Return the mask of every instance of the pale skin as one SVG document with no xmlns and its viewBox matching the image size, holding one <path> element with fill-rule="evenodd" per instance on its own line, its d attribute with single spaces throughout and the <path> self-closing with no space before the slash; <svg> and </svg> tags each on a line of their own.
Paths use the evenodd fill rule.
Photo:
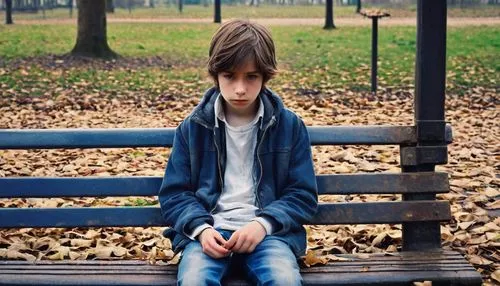
<svg viewBox="0 0 500 286">
<path fill-rule="evenodd" d="M 258 101 L 256 100 L 263 86 L 263 76 L 257 69 L 253 61 L 246 61 L 239 67 L 233 71 L 222 72 L 218 74 L 217 79 L 222 96 L 224 99 L 224 110 L 226 118 L 231 125 L 236 127 L 247 124 L 254 119 L 258 109 Z"/>
<path fill-rule="evenodd" d="M 222 72 L 218 74 L 217 79 L 221 93 L 224 99 L 224 110 L 227 122 L 233 126 L 241 126 L 247 124 L 253 120 L 258 110 L 258 101 L 256 100 L 264 83 L 262 74 L 257 69 L 253 60 L 250 60 L 245 62 L 234 71 Z M 204 230 L 199 234 L 198 239 L 202 246 L 203 252 L 213 258 L 222 258 L 228 256 L 233 252 L 238 253 L 251 253 L 256 247 L 266 236 L 266 230 L 259 222 L 253 221 L 233 233 L 229 240 L 226 241 L 214 228 L 208 228 Z"/>
<path fill-rule="evenodd" d="M 251 253 L 256 247 L 266 236 L 266 232 L 263 226 L 259 223 L 255 221 L 252 221 L 240 229 L 234 232 L 228 241 L 221 236 L 219 232 L 212 228 L 207 228 L 201 232 L 198 238 L 202 246 L 203 252 L 213 258 L 217 259 L 229 256 L 232 252 L 239 253 Z"/>
</svg>

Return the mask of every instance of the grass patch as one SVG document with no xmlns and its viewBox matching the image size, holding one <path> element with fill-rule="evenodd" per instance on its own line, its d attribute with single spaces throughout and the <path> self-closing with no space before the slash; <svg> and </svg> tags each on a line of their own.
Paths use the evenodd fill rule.
<svg viewBox="0 0 500 286">
<path fill-rule="evenodd" d="M 297 5 L 293 6 L 281 5 L 267 5 L 265 4 L 258 7 L 241 5 L 222 5 L 221 11 L 223 19 L 232 18 L 325 18 L 325 9 L 324 5 Z M 153 9 L 149 8 L 140 7 L 133 9 L 130 14 L 128 9 L 115 8 L 115 13 L 109 13 L 108 18 L 213 18 L 214 9 L 211 5 L 206 7 L 202 5 L 184 5 L 183 13 L 180 13 L 175 5 L 168 6 L 160 6 Z M 448 17 L 500 17 L 500 6 L 496 5 L 483 5 L 474 7 L 448 7 Z M 59 9 L 46 10 L 44 15 L 41 10 L 37 13 L 22 13 L 14 12 L 13 16 L 14 20 L 39 20 L 43 22 L 44 19 L 66 19 L 70 18 L 69 9 L 57 8 Z M 381 7 L 389 12 L 392 17 L 416 17 L 416 5 L 406 5 L 408 6 Z M 341 18 L 348 17 L 361 17 L 355 13 L 356 6 L 335 6 L 334 11 L 335 17 Z M 5 13 L 0 13 L 0 21 L 5 23 Z M 77 9 L 73 9 L 73 18 L 77 18 Z M 362 5 L 365 9 L 373 8 L 368 5 Z"/>
<path fill-rule="evenodd" d="M 212 34 L 219 25 L 185 24 L 109 24 L 108 31 L 109 44 L 117 52 L 127 58 L 137 58 L 160 57 L 172 67 L 167 69 L 153 68 L 144 68 L 139 72 L 133 72 L 127 68 L 109 71 L 85 68 L 65 70 L 63 76 L 50 70 L 34 67 L 28 72 L 21 69 L 11 71 L 1 77 L 0 83 L 11 89 L 20 79 L 27 84 L 31 82 L 43 90 L 43 82 L 39 79 L 56 80 L 63 86 L 70 86 L 81 81 L 93 83 L 97 88 L 134 90 L 146 86 L 152 86 L 151 90 L 162 89 L 161 82 L 170 79 L 192 81 L 205 80 L 204 66 L 208 53 L 208 46 Z M 271 28 L 277 47 L 277 54 L 281 69 L 291 72 L 289 79 L 300 84 L 313 87 L 322 87 L 349 88 L 359 90 L 369 90 L 371 47 L 371 31 L 369 27 L 345 27 L 328 32 L 316 26 L 275 26 Z M 449 27 L 447 35 L 447 67 L 449 88 L 458 89 L 473 86 L 496 87 L 499 81 L 500 61 L 496 55 L 500 45 L 500 31 L 498 27 L 476 26 L 472 27 Z M 69 52 L 75 43 L 76 31 L 74 25 L 17 25 L 12 26 L 0 26 L 0 58 L 6 66 L 20 58 L 42 56 L 52 54 L 63 54 Z M 394 27 L 382 27 L 379 32 L 379 86 L 391 87 L 406 86 L 413 84 L 416 40 L 415 41 L 415 27 Z"/>
</svg>

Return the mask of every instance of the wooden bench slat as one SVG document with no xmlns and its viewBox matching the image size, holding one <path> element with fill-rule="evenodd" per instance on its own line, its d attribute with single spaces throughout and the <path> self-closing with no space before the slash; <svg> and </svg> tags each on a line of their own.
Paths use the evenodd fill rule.
<svg viewBox="0 0 500 286">
<path fill-rule="evenodd" d="M 0 198 L 47 198 L 70 197 L 98 197 L 113 196 L 117 197 L 124 196 L 157 196 L 162 181 L 162 177 L 151 177 L 137 176 L 135 177 L 86 177 L 68 178 L 36 177 L 12 177 L 0 178 Z"/>
<path fill-rule="evenodd" d="M 0 149 L 21 149 L 94 148 L 168 147 L 172 145 L 175 129 L 171 128 L 116 128 L 113 129 L 0 129 Z M 374 125 L 372 126 L 321 126 L 307 127 L 312 145 L 347 145 L 356 144 L 379 145 L 406 145 L 416 143 L 416 126 L 404 126 Z M 446 125 L 446 140 L 449 144 L 452 140 L 451 125 Z"/>
<path fill-rule="evenodd" d="M 343 285 L 344 283 L 360 285 L 372 284 L 379 285 L 411 285 L 413 281 L 431 280 L 437 284 L 439 283 L 459 285 L 481 285 L 481 275 L 473 269 L 459 253 L 452 251 L 431 251 L 429 252 L 399 252 L 387 257 L 376 254 L 370 254 L 368 258 L 351 261 L 337 261 L 324 265 L 301 269 L 301 273 L 304 279 L 305 285 Z M 0 273 L 1 281 L 11 285 L 18 285 L 24 283 L 24 285 L 45 285 L 51 282 L 55 285 L 70 285 L 81 281 L 87 275 L 92 278 L 84 281 L 97 285 L 175 285 L 176 266 L 168 265 L 160 261 L 158 265 L 150 265 L 145 261 L 126 261 L 122 260 L 110 261 L 103 260 L 95 261 L 70 261 L 39 261 L 35 264 L 24 261 L 0 261 Z M 250 285 L 248 282 L 230 277 L 223 285 Z M 355 255 L 337 255 L 337 256 L 352 259 Z"/>
<path fill-rule="evenodd" d="M 0 149 L 52 149 L 63 148 L 67 149 L 76 148 L 94 148 L 149 147 L 169 147 L 172 145 L 175 129 L 173 128 L 130 128 L 100 129 L 96 128 L 92 129 L 68 129 L 16 129 L 0 130 Z"/>
<path fill-rule="evenodd" d="M 159 267 L 149 269 L 142 266 L 138 266 L 133 268 L 120 266 L 107 266 L 103 268 L 78 265 L 77 267 L 70 266 L 62 267 L 18 267 L 14 268 L 6 267 L 0 267 L 0 275 L 5 274 L 13 274 L 17 271 L 23 271 L 23 273 L 38 274 L 42 274 L 48 272 L 55 274 L 78 274 L 84 272 L 98 274 L 111 274 L 115 273 L 132 274 L 146 274 L 175 272 L 177 269 L 173 268 L 168 271 Z M 431 271 L 434 269 L 446 270 L 459 269 L 468 269 L 470 266 L 466 262 L 453 264 L 449 263 L 424 263 L 420 262 L 411 264 L 407 263 L 395 263 L 383 265 L 375 263 L 366 263 L 350 264 L 346 263 L 333 266 L 323 266 L 322 269 L 315 269 L 310 271 L 306 268 L 301 272 L 305 273 L 311 273 L 324 272 L 333 273 L 352 272 L 359 271 L 359 268 L 365 267 L 373 272 L 382 271 L 391 271 L 426 270 Z"/>
<path fill-rule="evenodd" d="M 0 178 L 0 198 L 40 198 L 63 197 L 85 197 L 122 196 L 156 196 L 161 185 L 162 177 L 91 177 L 69 178 L 23 177 Z M 422 172 L 418 173 L 391 173 L 355 174 L 329 175 L 317 175 L 318 188 L 321 195 L 330 194 L 391 194 L 414 193 L 444 193 L 449 191 L 448 177 L 447 173 Z"/>
<path fill-rule="evenodd" d="M 155 207 L 114 207 L 110 208 L 0 208 L 0 228 L 27 227 L 106 227 L 115 226 L 119 227 L 130 226 L 138 227 L 165 226 L 159 208 Z M 318 212 L 311 224 L 359 224 L 382 223 L 396 223 L 422 221 L 448 221 L 451 215 L 448 201 L 408 201 L 406 202 L 347 203 L 320 204 Z"/>
<path fill-rule="evenodd" d="M 395 194 L 418 193 L 444 193 L 449 192 L 448 174 L 437 172 L 418 172 L 413 173 L 373 173 L 333 175 L 321 175 L 317 176 L 318 189 L 321 190 L 320 194 Z"/>
<path fill-rule="evenodd" d="M 466 271 L 462 269 L 458 271 L 450 270 L 422 271 L 406 271 L 397 275 L 394 271 L 375 272 L 364 272 L 362 268 L 356 272 L 338 273 L 333 273 L 329 276 L 324 273 L 306 273 L 302 274 L 304 286 L 329 285 L 378 285 L 382 286 L 391 285 L 413 285 L 413 281 L 432 281 L 437 285 L 454 285 L 458 286 L 463 285 L 481 285 L 481 279 L 477 277 L 477 272 L 473 270 Z M 3 285 L 117 285 L 141 286 L 160 285 L 176 285 L 176 275 L 156 274 L 143 275 L 131 274 L 124 274 L 94 275 L 91 273 L 85 273 L 78 275 L 56 275 L 47 273 L 30 275 L 22 273 L 7 275 L 3 275 L 2 279 Z M 238 279 L 232 279 L 223 283 L 224 286 L 250 286 L 251 284 L 245 281 Z M 22 276 L 22 282 L 18 277 Z"/>
<path fill-rule="evenodd" d="M 392 224 L 406 222 L 429 221 L 447 221 L 451 219 L 450 205 L 448 201 L 404 201 L 402 202 L 381 202 L 359 203 L 336 203 L 320 204 L 312 224 L 322 225 L 331 224 L 372 224 L 370 223 L 381 224 L 385 223 Z"/>
<path fill-rule="evenodd" d="M 440 250 L 438 251 L 427 251 L 424 256 L 421 252 L 408 251 L 404 252 L 394 252 L 389 254 L 383 253 L 375 253 L 365 254 L 369 258 L 361 258 L 355 254 L 337 254 L 336 256 L 348 259 L 347 261 L 335 261 L 334 264 L 321 266 L 321 269 L 346 265 L 369 265 L 398 263 L 402 265 L 421 264 L 424 262 L 429 263 L 440 263 L 462 265 L 466 265 L 470 266 L 461 254 L 454 251 Z M 107 269 L 129 269 L 133 270 L 142 269 L 146 266 L 151 267 L 155 267 L 160 266 L 164 269 L 169 269 L 176 266 L 166 265 L 163 261 L 158 261 L 156 265 L 150 265 L 142 260 L 134 260 L 121 259 L 117 260 L 42 260 L 36 261 L 36 264 L 27 261 L 17 260 L 0 260 L 0 270 L 25 269 L 67 269 L 76 265 L 81 269 L 92 269 L 97 266 L 106 265 Z M 311 272 L 317 271 L 317 267 L 301 269 L 302 271 Z M 173 272 L 176 269 L 172 268 Z"/>
<path fill-rule="evenodd" d="M 353 273 L 360 272 L 364 267 L 365 272 L 389 272 L 418 271 L 457 271 L 470 269 L 468 265 L 462 264 L 428 264 L 402 265 L 398 264 L 384 265 L 372 265 L 368 264 L 365 266 L 347 266 L 331 267 L 322 269 L 321 273 Z M 30 274 L 35 274 L 42 275 L 48 272 L 59 275 L 83 275 L 86 273 L 91 273 L 95 275 L 118 274 L 148 275 L 155 274 L 166 274 L 166 271 L 158 268 L 154 269 L 124 269 L 120 267 L 111 269 L 105 268 L 87 268 L 78 267 L 71 269 L 45 269 L 41 268 L 25 269 L 0 270 L 0 275 L 14 274 L 22 271 L 23 275 Z M 318 273 L 319 271 L 313 272 L 302 272 L 305 273 Z"/>
</svg>

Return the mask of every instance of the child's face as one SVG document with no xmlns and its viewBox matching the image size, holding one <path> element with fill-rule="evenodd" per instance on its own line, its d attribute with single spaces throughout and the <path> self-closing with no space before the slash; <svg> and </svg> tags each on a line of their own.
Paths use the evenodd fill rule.
<svg viewBox="0 0 500 286">
<path fill-rule="evenodd" d="M 222 72 L 218 74 L 218 82 L 221 93 L 226 102 L 226 112 L 227 112 L 233 115 L 242 116 L 253 116 L 257 111 L 256 107 L 257 103 L 256 100 L 261 90 L 263 83 L 263 76 L 257 69 L 253 60 L 249 60 L 237 69 L 231 72 Z"/>
</svg>

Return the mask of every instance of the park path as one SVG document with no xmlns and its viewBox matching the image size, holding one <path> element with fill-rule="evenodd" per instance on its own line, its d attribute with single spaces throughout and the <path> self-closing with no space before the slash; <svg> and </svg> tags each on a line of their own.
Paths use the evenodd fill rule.
<svg viewBox="0 0 500 286">
<path fill-rule="evenodd" d="M 194 24 L 199 23 L 204 23 L 208 24 L 213 22 L 213 18 L 107 18 L 108 23 L 190 23 Z M 323 25 L 325 20 L 322 18 L 256 18 L 251 20 L 262 24 L 271 26 L 276 25 Z M 448 18 L 448 26 L 464 26 L 479 25 L 500 26 L 500 17 L 489 17 L 471 18 Z M 416 18 L 387 18 L 379 20 L 379 25 L 384 26 L 416 26 Z M 335 19 L 335 26 L 366 26 L 371 25 L 371 20 L 359 17 L 357 18 L 339 18 Z M 71 19 L 20 20 L 16 21 L 16 24 L 76 24 L 76 18 Z"/>
</svg>

